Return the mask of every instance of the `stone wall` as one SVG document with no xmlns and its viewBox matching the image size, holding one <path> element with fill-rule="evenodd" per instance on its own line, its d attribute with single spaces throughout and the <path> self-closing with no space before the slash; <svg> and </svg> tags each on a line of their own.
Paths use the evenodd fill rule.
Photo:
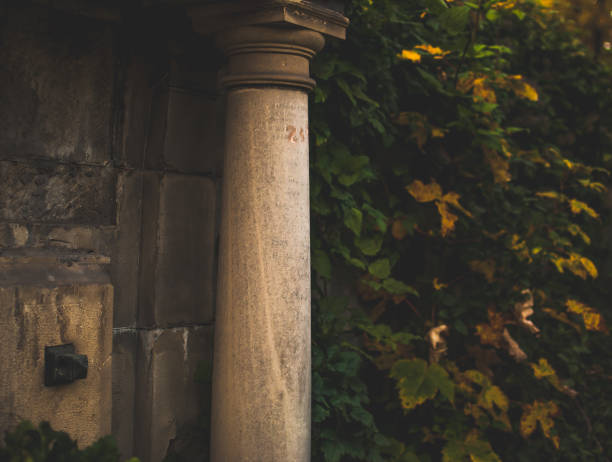
<svg viewBox="0 0 612 462">
<path fill-rule="evenodd" d="M 187 435 L 210 400 L 206 375 L 211 363 L 222 143 L 222 105 L 214 88 L 218 59 L 209 42 L 195 38 L 180 11 L 124 10 L 119 22 L 115 16 L 86 17 L 80 14 L 16 2 L 4 8 L 0 24 L 0 118 L 3 128 L 0 137 L 0 363 L 0 432 L 22 419 L 49 420 L 56 428 L 68 430 L 84 445 L 112 431 L 124 456 L 136 455 L 149 462 L 161 461 L 169 448 L 189 450 Z M 72 384 L 51 388 L 43 387 L 43 347 L 71 342 L 89 358 L 89 376 Z"/>
</svg>

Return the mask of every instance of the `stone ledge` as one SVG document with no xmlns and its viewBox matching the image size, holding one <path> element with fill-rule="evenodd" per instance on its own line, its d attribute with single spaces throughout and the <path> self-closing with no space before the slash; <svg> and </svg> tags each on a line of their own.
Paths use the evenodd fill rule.
<svg viewBox="0 0 612 462">
<path fill-rule="evenodd" d="M 218 2 L 210 5 L 193 7 L 188 10 L 193 22 L 194 31 L 203 34 L 211 34 L 232 27 L 251 25 L 291 24 L 341 39 L 345 38 L 349 20 L 345 16 L 338 12 L 307 1 L 299 0 L 284 0 L 252 1 L 245 0 L 230 2 Z"/>
</svg>

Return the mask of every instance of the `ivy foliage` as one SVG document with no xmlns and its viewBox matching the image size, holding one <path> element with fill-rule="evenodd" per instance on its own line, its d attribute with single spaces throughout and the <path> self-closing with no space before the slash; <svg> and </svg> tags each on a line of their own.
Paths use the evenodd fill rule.
<svg viewBox="0 0 612 462">
<path fill-rule="evenodd" d="M 30 421 L 23 421 L 11 432 L 6 432 L 4 439 L 4 446 L 0 448 L 0 461 L 5 462 L 119 462 L 120 456 L 113 437 L 105 436 L 81 451 L 78 447 L 76 441 L 72 440 L 68 434 L 64 432 L 53 430 L 48 422 L 41 422 L 37 428 Z M 125 462 L 138 462 L 138 458 L 132 458 Z"/>
<path fill-rule="evenodd" d="M 346 11 L 352 22 L 346 42 L 332 42 L 312 65 L 318 84 L 311 109 L 311 180 L 313 292 L 313 461 L 557 461 L 608 460 L 612 445 L 606 430 L 612 422 L 610 338 L 607 325 L 611 271 L 608 185 L 612 158 L 612 72 L 605 47 L 594 47 L 566 3 L 549 0 L 451 0 L 353 0 Z"/>
</svg>

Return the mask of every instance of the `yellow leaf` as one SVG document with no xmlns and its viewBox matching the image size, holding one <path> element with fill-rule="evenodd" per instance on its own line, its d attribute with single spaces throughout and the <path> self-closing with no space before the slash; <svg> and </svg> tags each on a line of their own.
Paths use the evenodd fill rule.
<svg viewBox="0 0 612 462">
<path fill-rule="evenodd" d="M 464 376 L 472 382 L 484 388 L 487 388 L 491 386 L 491 383 L 489 379 L 479 371 L 475 370 L 468 370 L 464 372 Z"/>
<path fill-rule="evenodd" d="M 433 127 L 435 128 L 432 128 L 431 134 L 433 138 L 444 138 L 445 134 L 445 131 L 439 128 Z"/>
<path fill-rule="evenodd" d="M 579 183 L 586 188 L 588 188 L 592 189 L 597 192 L 603 192 L 607 191 L 607 190 L 606 186 L 599 182 L 593 182 L 588 179 L 578 179 Z"/>
<path fill-rule="evenodd" d="M 457 193 L 452 191 L 447 193 L 442 197 L 442 201 L 452 205 L 459 210 L 469 217 L 472 218 L 472 214 L 467 210 L 460 205 L 459 201 L 460 195 Z"/>
<path fill-rule="evenodd" d="M 435 47 L 428 44 L 421 44 L 423 45 L 418 45 L 413 48 L 418 49 L 420 49 L 429 53 L 430 54 L 434 55 L 435 60 L 436 59 L 440 59 L 444 57 L 446 55 L 450 53 L 450 51 L 445 51 L 438 47 Z"/>
<path fill-rule="evenodd" d="M 576 396 L 577 392 L 562 384 L 555 371 L 545 358 L 540 358 L 539 362 L 538 364 L 530 363 L 530 365 L 534 372 L 534 376 L 538 379 L 546 379 L 554 388 L 563 393 L 573 397 Z"/>
<path fill-rule="evenodd" d="M 511 176 L 509 172 L 509 162 L 505 159 L 501 157 L 494 151 L 488 148 L 484 148 L 485 158 L 491 169 L 493 174 L 495 183 L 505 183 L 511 181 Z"/>
<path fill-rule="evenodd" d="M 459 217 L 448 210 L 448 206 L 446 202 L 436 201 L 436 205 L 439 213 L 441 217 L 441 234 L 444 238 L 452 231 L 454 230 L 455 224 Z"/>
<path fill-rule="evenodd" d="M 510 158 L 512 157 L 512 153 L 510 151 L 508 142 L 506 139 L 502 139 L 500 142 L 502 149 L 503 154 L 508 158 Z"/>
<path fill-rule="evenodd" d="M 554 6 L 555 2 L 555 0 L 537 0 L 537 3 L 541 4 L 539 5 L 545 8 L 551 8 Z"/>
<path fill-rule="evenodd" d="M 505 0 L 503 1 L 499 1 L 491 5 L 492 8 L 495 9 L 499 10 L 504 9 L 511 9 L 515 7 L 517 3 L 513 0 Z"/>
<path fill-rule="evenodd" d="M 597 268 L 591 260 L 581 255 L 571 252 L 568 258 L 560 257 L 553 254 L 553 258 L 550 259 L 555 265 L 560 273 L 564 273 L 564 269 L 569 269 L 574 274 L 585 280 L 589 275 L 593 278 L 598 278 L 598 273 Z"/>
<path fill-rule="evenodd" d="M 547 377 L 556 375 L 555 371 L 545 358 L 540 358 L 538 364 L 530 363 L 530 365 L 534 371 L 534 375 L 537 379 L 541 379 Z"/>
<path fill-rule="evenodd" d="M 604 319 L 596 310 L 576 300 L 571 299 L 567 299 L 566 302 L 567 311 L 582 316 L 585 327 L 587 330 L 598 331 L 608 334 L 608 329 Z"/>
<path fill-rule="evenodd" d="M 554 191 L 541 191 L 543 192 L 538 192 L 537 191 L 536 196 L 545 198 L 556 199 L 561 199 L 562 197 L 560 194 Z"/>
<path fill-rule="evenodd" d="M 564 265 L 565 259 L 560 257 L 554 257 L 556 258 L 552 258 L 551 260 L 557 268 L 558 272 L 563 273 L 564 273 Z"/>
<path fill-rule="evenodd" d="M 523 157 L 532 162 L 541 164 L 547 168 L 549 168 L 551 163 L 542 157 L 538 150 L 520 150 L 517 154 L 521 157 Z"/>
<path fill-rule="evenodd" d="M 469 262 L 470 268 L 474 271 L 482 274 L 489 283 L 492 283 L 495 279 L 494 275 L 496 269 L 494 260 L 490 259 L 486 260 L 473 260 Z"/>
<path fill-rule="evenodd" d="M 572 327 L 579 332 L 581 332 L 580 326 L 569 319 L 565 313 L 559 313 L 555 310 L 550 308 L 543 308 L 542 310 L 551 316 L 551 317 Z"/>
<path fill-rule="evenodd" d="M 533 261 L 526 243 L 524 240 L 520 240 L 520 238 L 517 234 L 513 234 L 511 243 L 510 247 L 516 254 L 520 260 L 527 260 L 529 264 Z"/>
<path fill-rule="evenodd" d="M 439 281 L 437 277 L 435 279 L 434 277 L 433 283 L 432 283 L 435 290 L 438 291 L 444 288 L 448 288 L 448 284 L 442 283 Z"/>
<path fill-rule="evenodd" d="M 403 60 L 407 60 L 413 62 L 420 62 L 421 60 L 421 55 L 418 53 L 414 51 L 410 50 L 405 50 L 404 48 L 401 53 L 397 55 L 397 57 Z"/>
<path fill-rule="evenodd" d="M 589 274 L 592 278 L 597 278 L 598 276 L 598 271 L 596 267 L 593 262 L 589 259 L 583 256 L 582 255 L 579 259 L 583 267 Z"/>
<path fill-rule="evenodd" d="M 434 181 L 426 185 L 419 180 L 414 180 L 410 185 L 406 187 L 407 191 L 419 202 L 430 202 L 436 200 L 442 199 L 442 189 L 439 184 Z"/>
<path fill-rule="evenodd" d="M 496 95 L 493 89 L 485 83 L 485 77 L 478 77 L 473 82 L 473 89 L 474 101 L 483 100 L 487 102 L 494 103 L 496 102 Z"/>
<path fill-rule="evenodd" d="M 503 316 L 490 307 L 488 311 L 489 320 L 489 324 L 478 324 L 476 327 L 476 331 L 482 344 L 488 344 L 500 349 L 503 342 L 503 336 L 505 320 Z"/>
<path fill-rule="evenodd" d="M 520 84 L 514 86 L 513 88 L 516 95 L 522 98 L 527 99 L 531 101 L 538 101 L 538 94 L 534 87 L 525 82 L 520 82 Z"/>
<path fill-rule="evenodd" d="M 581 237 L 585 244 L 590 245 L 591 241 L 590 237 L 582 230 L 580 226 L 574 223 L 571 223 L 567 228 L 570 233 L 574 236 L 578 235 Z"/>
<path fill-rule="evenodd" d="M 492 386 L 486 390 L 483 396 L 483 401 L 487 409 L 491 410 L 495 410 L 494 405 L 498 408 L 503 412 L 508 411 L 509 405 L 509 401 L 507 397 L 503 392 L 498 386 Z"/>
<path fill-rule="evenodd" d="M 591 208 L 585 203 L 581 201 L 574 199 L 570 199 L 570 206 L 572 213 L 576 214 L 584 212 L 593 218 L 597 219 L 599 216 L 597 212 Z"/>
<path fill-rule="evenodd" d="M 520 429 L 521 435 L 525 438 L 529 437 L 536 429 L 538 422 L 544 435 L 552 441 L 557 449 L 559 446 L 559 437 L 552 434 L 551 430 L 553 429 L 554 425 L 553 417 L 559 413 L 559 409 L 555 402 L 551 401 L 547 402 L 534 401 L 532 405 L 525 404 L 523 408 L 523 414 L 520 423 Z"/>
<path fill-rule="evenodd" d="M 479 403 L 489 412 L 494 419 L 504 424 L 505 428 L 511 431 L 511 425 L 507 413 L 509 406 L 509 401 L 507 397 L 498 386 L 491 386 L 483 391 L 481 398 L 479 399 Z"/>
</svg>

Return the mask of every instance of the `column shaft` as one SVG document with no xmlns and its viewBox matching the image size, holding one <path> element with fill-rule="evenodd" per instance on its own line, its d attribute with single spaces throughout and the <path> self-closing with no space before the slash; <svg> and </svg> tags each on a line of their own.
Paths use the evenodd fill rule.
<svg viewBox="0 0 612 462">
<path fill-rule="evenodd" d="M 308 101 L 302 77 L 299 84 L 282 86 L 243 85 L 230 88 L 227 95 L 226 137 L 217 311 L 215 329 L 211 453 L 213 462 L 306 462 L 310 460 L 310 396 L 311 382 L 309 200 L 308 121 Z M 257 62 L 250 51 L 245 62 Z"/>
</svg>

